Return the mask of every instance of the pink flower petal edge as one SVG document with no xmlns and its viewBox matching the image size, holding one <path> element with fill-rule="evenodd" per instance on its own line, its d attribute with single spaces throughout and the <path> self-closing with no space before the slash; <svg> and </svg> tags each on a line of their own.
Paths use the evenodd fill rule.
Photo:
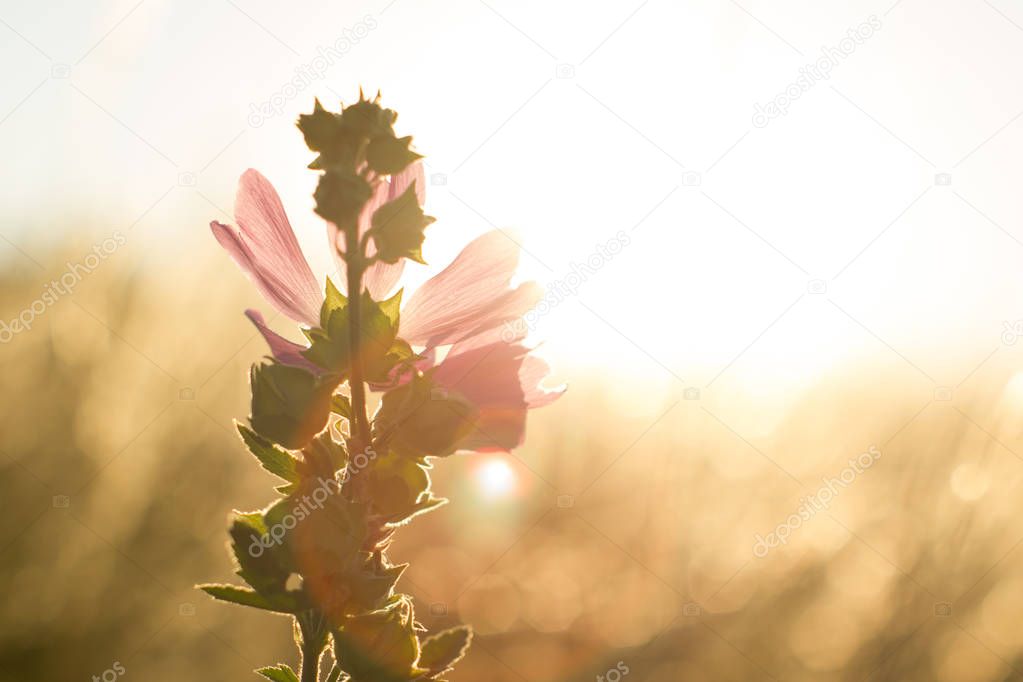
<svg viewBox="0 0 1023 682">
<path fill-rule="evenodd" d="M 503 331 L 493 330 L 453 345 L 446 358 L 437 366 L 433 376 L 438 385 L 462 395 L 479 410 L 479 420 L 474 433 L 462 444 L 461 449 L 477 451 L 514 449 L 525 441 L 526 411 L 551 404 L 567 391 L 565 385 L 549 388 L 542 384 L 550 373 L 550 368 L 544 360 L 530 353 L 531 349 L 519 343 L 521 338 L 510 341 L 501 339 Z"/>
<path fill-rule="evenodd" d="M 518 265 L 520 248 L 511 238 L 496 229 L 483 235 L 468 244 L 449 266 L 421 286 L 409 299 L 402 312 L 401 335 L 412 344 L 430 346 L 446 345 L 520 317 L 537 304 L 542 296 L 542 290 L 533 282 L 511 290 L 510 284 Z"/>
<path fill-rule="evenodd" d="M 252 309 L 246 309 L 245 314 L 256 327 L 265 340 L 274 358 L 282 363 L 303 368 L 315 375 L 322 374 L 323 370 L 303 356 L 302 352 L 306 350 L 307 346 L 290 341 L 279 335 L 270 329 L 259 311 Z"/>
<path fill-rule="evenodd" d="M 216 239 L 254 283 L 262 295 L 279 311 L 297 322 L 313 325 L 317 322 L 322 293 L 297 241 L 277 193 L 267 179 L 255 170 L 250 169 L 241 176 L 235 204 L 235 215 L 239 230 L 235 230 L 217 221 L 212 221 L 210 227 Z"/>
</svg>

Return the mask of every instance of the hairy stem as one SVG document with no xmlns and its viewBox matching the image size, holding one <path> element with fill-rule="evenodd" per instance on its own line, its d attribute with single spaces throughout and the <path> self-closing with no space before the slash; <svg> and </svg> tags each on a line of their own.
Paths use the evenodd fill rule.
<svg viewBox="0 0 1023 682">
<path fill-rule="evenodd" d="M 349 316 L 350 376 L 349 380 L 353 413 L 352 434 L 360 450 L 369 445 L 369 431 L 367 414 L 365 385 L 363 381 L 360 341 L 362 279 L 365 269 L 365 261 L 363 249 L 357 234 L 357 225 L 347 229 L 346 242 L 349 246 L 344 256 L 346 261 Z"/>
<path fill-rule="evenodd" d="M 301 654 L 301 682 L 319 682 L 319 675 L 320 661 L 326 641 L 323 629 L 323 616 L 318 613 L 307 612 L 296 616 L 296 627 L 295 638 Z"/>
<path fill-rule="evenodd" d="M 318 682 L 319 678 L 319 664 L 322 650 L 316 643 L 307 640 L 302 644 L 302 653 L 301 682 Z"/>
</svg>

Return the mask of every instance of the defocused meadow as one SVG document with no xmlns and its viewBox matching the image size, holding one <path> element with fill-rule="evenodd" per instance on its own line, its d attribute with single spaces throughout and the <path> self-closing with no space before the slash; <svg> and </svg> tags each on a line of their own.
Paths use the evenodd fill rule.
<svg viewBox="0 0 1023 682">
<path fill-rule="evenodd" d="M 556 376 L 572 383 L 567 398 L 533 416 L 527 445 L 515 454 L 451 458 L 435 466 L 435 488 L 453 502 L 398 534 L 392 559 L 413 563 L 400 585 L 415 596 L 420 619 L 429 626 L 470 621 L 478 631 L 476 646 L 452 680 L 695 680 L 1018 680 L 1023 666 L 1023 559 L 1020 514 L 1023 390 L 1017 347 L 1003 344 L 956 387 L 935 390 L 884 349 L 821 375 L 780 413 L 764 414 L 770 399 L 673 385 L 647 389 L 591 368 L 560 365 Z M 238 311 L 254 300 L 245 283 L 211 247 L 177 270 L 131 268 L 132 258 L 113 255 L 0 348 L 3 369 L 0 579 L 5 587 L 0 620 L 0 680 L 89 680 L 119 663 L 134 680 L 254 679 L 250 670 L 274 658 L 292 660 L 288 621 L 213 602 L 191 588 L 196 582 L 231 578 L 223 526 L 229 509 L 263 506 L 268 482 L 237 440 L 229 421 L 247 414 L 245 371 L 265 351 Z M 881 454 L 831 499 L 770 551 L 755 551 L 755 536 L 767 536 L 871 446 Z M 28 258 L 13 259 L 3 275 L 1 306 L 8 321 L 38 297 L 46 280 Z M 49 264 L 80 260 L 85 248 L 46 254 Z"/>
</svg>

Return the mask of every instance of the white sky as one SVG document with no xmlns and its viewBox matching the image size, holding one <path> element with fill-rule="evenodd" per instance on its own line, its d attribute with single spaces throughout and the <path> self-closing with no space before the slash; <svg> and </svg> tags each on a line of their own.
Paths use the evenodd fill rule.
<svg viewBox="0 0 1023 682">
<path fill-rule="evenodd" d="M 141 218 L 152 261 L 185 277 L 196 251 L 219 258 L 205 225 L 231 207 L 236 179 L 246 167 L 257 167 L 277 185 L 311 260 L 327 267 L 321 229 L 308 209 L 314 177 L 293 120 L 318 94 L 329 106 L 354 97 L 359 84 L 381 90 L 435 173 L 447 175 L 447 184 L 429 187 L 428 210 L 440 220 L 431 229 L 427 257 L 442 266 L 469 238 L 492 226 L 517 229 L 525 244 L 524 274 L 546 280 L 562 278 L 621 229 L 632 243 L 583 285 L 578 295 L 545 316 L 539 332 L 550 356 L 665 383 L 704 386 L 714 381 L 803 382 L 845 358 L 887 353 L 924 383 L 955 385 L 1001 344 L 1002 322 L 1023 319 L 1023 235 L 1019 159 L 1023 144 L 1023 9 L 1005 0 L 813 2 L 512 2 L 508 0 L 390 1 L 332 3 L 229 0 L 172 2 L 24 3 L 0 0 L 0 149 L 0 201 L 5 207 L 0 233 L 26 251 L 39 250 L 38 237 L 96 240 Z M 753 107 L 784 91 L 807 65 L 874 14 L 881 27 L 765 128 L 752 126 Z M 268 100 L 325 47 L 361 25 L 374 26 L 316 81 L 258 127 L 249 126 L 250 105 Z M 196 173 L 196 186 L 175 187 L 181 173 Z M 15 265 L 22 256 L 0 241 L 0 253 Z M 826 294 L 807 293 L 814 279 L 826 280 Z M 952 186 L 935 186 L 937 173 L 951 173 Z M 224 258 L 224 277 L 238 276 Z"/>
</svg>

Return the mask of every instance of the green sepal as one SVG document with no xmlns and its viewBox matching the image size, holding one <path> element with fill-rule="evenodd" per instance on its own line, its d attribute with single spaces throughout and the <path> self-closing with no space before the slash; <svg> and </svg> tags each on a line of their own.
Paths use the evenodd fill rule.
<svg viewBox="0 0 1023 682">
<path fill-rule="evenodd" d="M 387 608 L 347 619 L 341 629 L 334 634 L 336 660 L 342 661 L 353 682 L 407 682 L 421 677 L 426 672 L 416 665 L 420 652 L 411 599 L 404 596 Z"/>
<path fill-rule="evenodd" d="M 326 110 L 316 98 L 312 114 L 300 114 L 297 124 L 310 150 L 318 152 L 319 156 L 310 164 L 310 168 L 323 168 L 326 163 L 339 163 L 346 160 L 353 165 L 357 147 L 352 140 L 346 140 L 343 134 L 343 125 L 339 114 Z"/>
<path fill-rule="evenodd" d="M 377 552 L 370 556 L 365 565 L 350 577 L 349 584 L 351 595 L 348 607 L 350 613 L 363 613 L 383 608 L 393 600 L 396 583 L 407 568 L 409 564 L 391 565 L 387 564 L 381 553 Z"/>
<path fill-rule="evenodd" d="M 393 450 L 408 457 L 445 456 L 452 454 L 466 437 L 473 432 L 479 412 L 466 400 L 456 393 L 437 386 L 428 375 L 414 375 L 409 382 L 386 393 L 375 417 L 373 427 L 379 438 L 385 440 Z"/>
<path fill-rule="evenodd" d="M 360 307 L 361 324 L 360 351 L 365 380 L 376 383 L 387 382 L 390 371 L 397 363 L 407 360 L 411 354 L 411 348 L 403 341 L 397 339 L 400 306 L 402 291 L 400 290 L 388 300 L 377 302 L 365 291 L 361 294 Z M 347 375 L 351 360 L 351 345 L 349 329 L 351 307 L 346 304 L 332 309 L 327 316 L 326 324 L 320 328 L 306 331 L 311 346 L 303 352 L 304 357 L 320 367 L 340 375 Z"/>
<path fill-rule="evenodd" d="M 258 669 L 255 672 L 273 682 L 300 682 L 299 678 L 293 670 L 285 664 L 279 664 L 278 666 L 266 667 Z"/>
<path fill-rule="evenodd" d="M 334 478 L 337 472 L 345 468 L 348 462 L 348 453 L 344 445 L 333 438 L 329 429 L 325 429 L 312 440 L 303 450 L 304 461 L 300 464 L 299 469 L 303 477 L 311 479 L 316 478 L 328 480 Z"/>
<path fill-rule="evenodd" d="M 398 138 L 391 134 L 384 134 L 372 138 L 366 150 L 366 159 L 370 168 L 377 173 L 383 175 L 392 175 L 400 172 L 423 156 L 410 149 L 411 137 Z"/>
<path fill-rule="evenodd" d="M 263 437 L 290 449 L 300 449 L 325 427 L 330 412 L 331 396 L 339 381 L 339 377 L 330 375 L 316 376 L 302 368 L 275 362 L 253 365 L 250 376 L 252 393 L 250 422 L 254 431 Z"/>
<path fill-rule="evenodd" d="M 371 234 L 377 249 L 377 255 L 380 260 L 392 264 L 404 257 L 424 264 L 421 251 L 425 237 L 424 230 L 436 220 L 432 217 L 425 215 L 419 203 L 413 182 L 400 196 L 377 209 L 372 216 Z"/>
<path fill-rule="evenodd" d="M 353 417 L 353 410 L 350 399 L 349 397 L 338 393 L 336 393 L 332 396 L 331 407 L 332 412 L 350 421 Z"/>
<path fill-rule="evenodd" d="M 325 328 L 328 324 L 331 315 L 335 310 L 342 309 L 347 306 L 347 297 L 338 290 L 328 276 L 325 285 L 325 296 L 320 313 L 320 327 Z"/>
<path fill-rule="evenodd" d="M 433 635 L 421 641 L 421 654 L 417 664 L 421 668 L 427 670 L 431 676 L 443 673 L 451 669 L 457 661 L 464 657 L 471 643 L 473 635 L 472 629 L 467 626 L 458 626 Z"/>
<path fill-rule="evenodd" d="M 326 220 L 342 229 L 356 224 L 362 208 L 372 196 L 373 190 L 367 180 L 350 168 L 328 167 L 320 178 L 314 196 L 316 203 L 314 211 Z"/>
<path fill-rule="evenodd" d="M 368 100 L 362 97 L 356 102 L 344 108 L 341 113 L 341 119 L 345 134 L 356 137 L 373 138 L 380 136 L 394 136 L 393 125 L 397 118 L 397 112 L 379 105 L 379 96 L 373 100 Z"/>
<path fill-rule="evenodd" d="M 390 452 L 376 459 L 371 468 L 362 476 L 374 511 L 391 524 L 399 524 L 407 521 L 413 516 L 443 505 L 447 501 L 432 497 L 429 491 L 430 479 L 426 469 L 413 459 Z"/>
</svg>

